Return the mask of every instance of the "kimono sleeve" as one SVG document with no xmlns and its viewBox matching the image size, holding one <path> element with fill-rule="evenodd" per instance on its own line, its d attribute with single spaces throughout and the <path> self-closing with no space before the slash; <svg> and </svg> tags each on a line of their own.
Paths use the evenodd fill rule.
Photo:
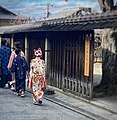
<svg viewBox="0 0 117 120">
<path fill-rule="evenodd" d="M 14 59 L 11 67 L 11 71 L 12 73 L 15 72 L 16 66 L 16 59 Z"/>
<path fill-rule="evenodd" d="M 10 56 L 9 62 L 7 68 L 10 69 L 12 67 L 13 61 L 15 57 L 16 53 L 15 55 L 15 51 L 12 51 L 12 52 Z"/>
<path fill-rule="evenodd" d="M 28 65 L 25 58 L 23 56 L 23 68 L 26 70 L 24 71 L 28 71 Z"/>
<path fill-rule="evenodd" d="M 32 85 L 33 73 L 33 69 L 34 61 L 36 60 L 32 59 L 30 63 L 30 67 L 29 78 L 29 88 L 32 89 Z"/>
</svg>

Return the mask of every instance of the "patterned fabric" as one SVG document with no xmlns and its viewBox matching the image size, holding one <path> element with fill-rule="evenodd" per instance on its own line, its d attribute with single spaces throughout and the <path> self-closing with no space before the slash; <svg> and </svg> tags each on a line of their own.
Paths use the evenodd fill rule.
<svg viewBox="0 0 117 120">
<path fill-rule="evenodd" d="M 11 49 L 9 47 L 5 46 L 1 46 L 0 51 L 0 87 L 4 88 L 8 81 L 11 81 L 11 74 L 9 70 L 7 68 L 8 62 L 10 57 L 11 51 Z"/>
<path fill-rule="evenodd" d="M 12 51 L 9 61 L 7 68 L 10 69 L 11 69 L 12 64 L 14 59 L 17 55 L 16 56 L 15 51 Z M 13 90 L 15 90 L 15 74 L 13 72 L 12 77 L 12 81 L 9 83 L 12 85 L 11 88 Z M 21 56 L 24 57 L 24 54 L 21 50 Z"/>
<path fill-rule="evenodd" d="M 7 67 L 11 53 L 11 49 L 9 47 L 3 46 L 0 48 L 0 62 L 1 70 L 3 75 L 8 75 L 9 73 L 9 69 L 8 71 Z"/>
<path fill-rule="evenodd" d="M 44 86 L 43 81 L 43 77 L 41 75 L 35 74 L 33 76 L 33 82 L 32 80 L 33 88 L 33 101 L 35 102 L 39 102 L 40 99 L 42 99 L 44 93 L 42 88 L 44 87 L 43 84 Z"/>
<path fill-rule="evenodd" d="M 0 55 L 0 81 L 1 79 L 2 72 L 1 69 L 1 53 Z M 0 51 L 1 51 L 1 50 L 0 49 Z"/>
<path fill-rule="evenodd" d="M 39 102 L 42 98 L 44 93 L 43 90 L 44 86 L 45 74 L 45 65 L 44 60 L 39 59 L 41 58 L 36 57 L 36 58 L 31 60 L 30 69 L 30 83 L 29 83 L 30 85 L 32 81 L 33 96 L 33 102 Z"/>
<path fill-rule="evenodd" d="M 28 70 L 28 66 L 26 61 L 24 57 L 22 57 L 19 55 L 17 55 L 14 59 L 12 64 L 11 71 L 14 72 L 15 72 L 16 87 L 16 91 L 19 92 L 19 90 L 21 90 L 25 91 L 25 87 L 26 73 Z"/>
<path fill-rule="evenodd" d="M 7 68 L 10 69 L 12 65 L 13 61 L 16 56 L 15 51 L 12 51 L 9 61 Z M 24 57 L 24 54 L 21 50 L 21 56 Z"/>
<path fill-rule="evenodd" d="M 15 72 L 15 79 L 25 79 L 26 77 L 26 71 L 28 70 L 28 66 L 26 61 L 25 58 L 20 56 L 21 55 L 17 55 L 13 62 L 11 70 L 13 72 Z"/>
</svg>

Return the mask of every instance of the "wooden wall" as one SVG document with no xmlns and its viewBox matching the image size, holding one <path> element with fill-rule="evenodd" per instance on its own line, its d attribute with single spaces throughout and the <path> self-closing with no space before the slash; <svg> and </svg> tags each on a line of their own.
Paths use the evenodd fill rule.
<svg viewBox="0 0 117 120">
<path fill-rule="evenodd" d="M 43 53 L 42 58 L 43 59 L 45 59 L 45 32 L 34 32 L 32 33 L 28 33 L 28 37 L 27 35 L 28 39 L 28 43 L 29 47 L 28 45 L 29 49 L 28 54 L 28 59 L 29 61 L 33 58 L 34 54 L 33 50 L 36 49 L 38 49 L 40 47 Z"/>
<path fill-rule="evenodd" d="M 86 98 L 89 99 L 92 97 L 93 81 L 93 54 L 94 44 L 93 46 L 94 41 L 93 37 L 94 35 L 93 31 L 75 32 L 53 32 L 49 38 L 51 43 L 51 60 L 50 81 L 50 85 L 54 86 L 59 88 L 73 93 Z M 85 42 L 88 37 L 90 45 L 89 48 L 89 63 L 86 63 L 87 58 L 85 58 L 86 56 L 86 42 Z M 84 69 L 89 69 L 88 74 L 87 76 L 84 72 L 88 72 Z M 89 68 L 85 68 L 88 66 L 89 66 Z"/>
</svg>

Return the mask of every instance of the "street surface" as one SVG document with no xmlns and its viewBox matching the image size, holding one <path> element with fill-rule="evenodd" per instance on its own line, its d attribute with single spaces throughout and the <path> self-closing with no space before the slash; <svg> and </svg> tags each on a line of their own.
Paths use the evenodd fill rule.
<svg viewBox="0 0 117 120">
<path fill-rule="evenodd" d="M 32 98 L 32 97 L 31 93 L 26 92 L 26 96 L 25 98 L 21 98 L 21 97 L 14 94 L 14 92 L 7 88 L 2 89 L 1 87 L 0 90 L 0 120 L 90 120 L 90 118 L 88 118 L 65 108 L 49 101 L 44 99 L 43 100 L 43 104 L 41 105 L 33 105 Z"/>
</svg>

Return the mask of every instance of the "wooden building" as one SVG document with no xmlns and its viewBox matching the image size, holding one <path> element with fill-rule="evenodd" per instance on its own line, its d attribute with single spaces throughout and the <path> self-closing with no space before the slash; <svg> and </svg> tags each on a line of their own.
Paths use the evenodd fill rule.
<svg viewBox="0 0 117 120">
<path fill-rule="evenodd" d="M 10 20 L 14 20 L 17 19 L 17 15 L 14 13 L 10 11 L 5 8 L 0 6 L 0 26 L 6 26 L 10 25 Z"/>
<path fill-rule="evenodd" d="M 117 27 L 117 14 L 110 14 L 106 15 L 102 15 L 83 17 L 68 18 L 49 19 L 30 24 L 13 26 L 5 28 L 6 27 L 1 27 L 0 30 L 0 39 L 3 38 L 9 38 L 12 46 L 14 41 L 21 41 L 27 60 L 30 61 L 33 56 L 33 49 L 36 48 L 41 47 L 43 52 L 43 59 L 45 59 L 46 69 L 46 75 L 47 83 L 50 85 L 72 93 L 85 98 L 87 99 L 91 99 L 93 95 L 93 77 L 94 47 L 94 29 L 99 29 L 106 28 Z"/>
</svg>

